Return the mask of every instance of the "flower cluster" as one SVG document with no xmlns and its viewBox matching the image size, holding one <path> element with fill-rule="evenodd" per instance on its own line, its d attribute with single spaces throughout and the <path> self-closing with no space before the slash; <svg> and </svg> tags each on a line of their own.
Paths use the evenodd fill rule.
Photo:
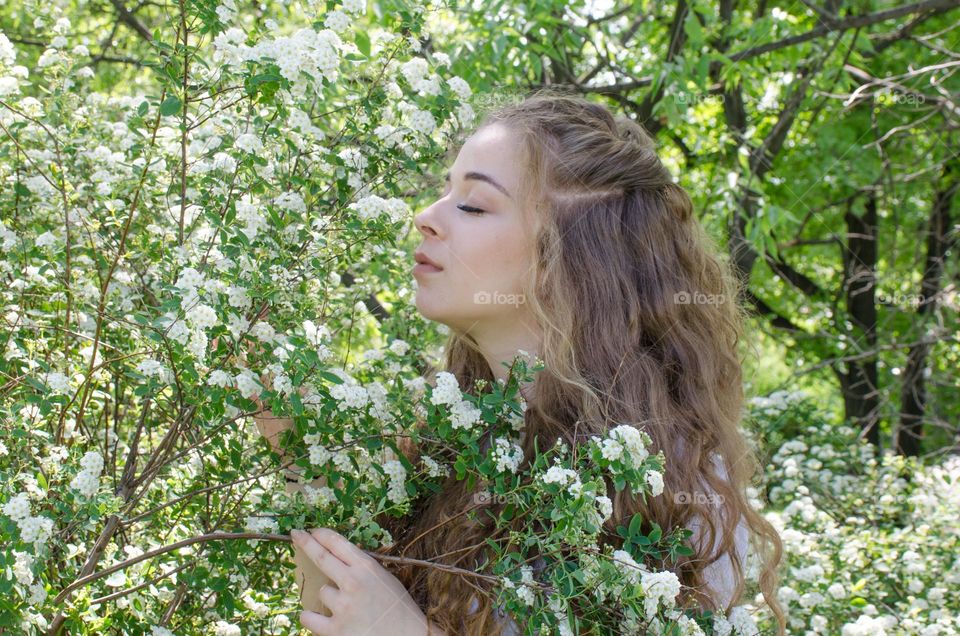
<svg viewBox="0 0 960 636">
<path fill-rule="evenodd" d="M 43 516 L 33 516 L 27 493 L 20 493 L 3 504 L 2 510 L 4 514 L 17 524 L 20 532 L 20 540 L 25 543 L 33 543 L 38 549 L 46 543 L 52 534 L 54 526 L 53 520 Z"/>
<path fill-rule="evenodd" d="M 448 372 L 441 372 L 437 374 L 436 385 L 432 390 L 430 396 L 430 403 L 436 405 L 449 405 L 449 418 L 454 429 L 469 429 L 480 422 L 481 410 L 468 400 L 463 398 L 458 381 L 454 375 Z"/>
<path fill-rule="evenodd" d="M 100 482 L 100 478 L 103 468 L 103 457 L 98 451 L 91 451 L 86 453 L 80 461 L 82 468 L 76 475 L 70 484 L 71 488 L 78 490 L 82 497 L 90 498 L 94 496 L 99 488 Z"/>
<path fill-rule="evenodd" d="M 960 493 L 960 460 L 950 457 L 925 464 L 916 459 L 876 452 L 852 427 L 829 425 L 818 405 L 798 392 L 782 394 L 752 403 L 753 416 L 765 438 L 783 439 L 771 454 L 764 477 L 766 495 L 777 507 L 764 515 L 776 527 L 784 543 L 786 558 L 777 598 L 787 614 L 788 633 L 859 634 L 948 634 L 960 630 L 960 615 L 950 609 L 960 604 L 960 564 L 956 514 Z M 792 431 L 788 439 L 779 437 L 785 429 Z M 768 627 L 771 619 L 766 615 L 760 626 Z"/>
</svg>

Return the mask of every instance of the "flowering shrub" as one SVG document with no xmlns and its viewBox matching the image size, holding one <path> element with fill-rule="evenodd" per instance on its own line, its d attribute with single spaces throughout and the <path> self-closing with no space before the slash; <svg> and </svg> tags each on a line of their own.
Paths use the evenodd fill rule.
<svg viewBox="0 0 960 636">
<path fill-rule="evenodd" d="M 424 323 L 412 306 L 406 234 L 423 171 L 445 153 L 452 136 L 475 121 L 471 85 L 451 73 L 447 54 L 421 49 L 427 5 L 366 16 L 366 3 L 291 3 L 289 27 L 254 19 L 229 1 L 187 3 L 189 14 L 154 33 L 153 55 L 139 81 L 110 94 L 95 91 L 94 63 L 80 30 L 61 14 L 37 15 L 34 25 L 46 45 L 36 59 L 0 33 L 0 462 L 0 633 L 290 634 L 300 610 L 286 542 L 290 528 L 333 526 L 370 551 L 393 541 L 378 518 L 404 515 L 451 473 L 476 488 L 477 514 L 492 514 L 500 528 L 520 517 L 540 522 L 492 546 L 492 558 L 477 570 L 493 587 L 496 603 L 530 632 L 639 631 L 654 634 L 755 634 L 753 604 L 737 608 L 727 617 L 676 609 L 679 584 L 668 561 L 688 552 L 685 533 L 642 532 L 638 516 L 617 530 L 623 544 L 615 550 L 599 542 L 600 527 L 613 513 L 606 484 L 641 497 L 659 497 L 668 465 L 647 450 L 649 439 L 628 424 L 574 449 L 545 440 L 530 463 L 522 464 L 523 406 L 516 389 L 529 370 L 520 362 L 510 382 L 492 387 L 460 387 L 449 373 L 429 387 L 420 374 L 437 357 L 441 330 Z M 956 457 L 926 464 L 874 452 L 847 428 L 830 425 L 803 394 L 780 392 L 753 401 L 757 450 L 769 459 L 763 492 L 751 492 L 787 542 L 780 601 L 787 607 L 791 634 L 957 634 L 959 466 Z M 297 495 L 285 492 L 279 458 L 259 435 L 251 418 L 262 406 L 294 421 L 282 444 L 309 483 Z M 401 440 L 417 445 L 416 459 L 403 454 Z M 643 561 L 664 562 L 664 570 L 649 570 Z"/>
<path fill-rule="evenodd" d="M 311 374 L 346 365 L 391 334 L 413 339 L 429 352 L 439 338 L 410 310 L 409 272 L 396 267 L 407 255 L 397 242 L 410 217 L 408 182 L 447 148 L 450 134 L 473 121 L 467 82 L 445 73 L 449 59 L 420 56 L 421 11 L 404 8 L 363 29 L 365 3 L 350 1 L 324 14 L 311 4 L 296 8 L 291 33 L 237 14 L 234 4 L 189 3 L 187 16 L 155 34 L 152 72 L 113 96 L 94 91 L 90 54 L 69 18 L 37 15 L 35 26 L 50 44 L 35 63 L 0 33 L 0 301 L 3 326 L 0 396 L 0 541 L 0 632 L 147 633 L 248 630 L 285 633 L 298 600 L 289 585 L 288 550 L 279 541 L 236 540 L 281 531 L 271 512 L 286 496 L 277 464 L 250 421 L 257 397 L 298 407 L 297 392 Z M 251 342 L 265 351 L 240 361 Z M 375 293 L 389 317 L 373 315 Z"/>
<path fill-rule="evenodd" d="M 785 430 L 797 429 L 794 435 L 781 437 L 765 474 L 771 508 L 765 516 L 780 530 L 786 553 L 778 597 L 788 615 L 789 633 L 859 635 L 868 634 L 960 634 L 960 556 L 958 513 L 960 505 L 960 462 L 955 455 L 927 463 L 885 452 L 879 455 L 848 426 L 826 425 L 822 411 L 803 394 L 781 394 L 778 399 L 759 399 L 753 403 L 753 414 L 768 439 Z"/>
<path fill-rule="evenodd" d="M 484 567 L 505 609 L 523 617 L 529 631 L 548 625 L 569 634 L 581 625 L 647 624 L 652 632 L 731 631 L 724 619 L 681 613 L 674 605 L 679 583 L 670 571 L 647 571 L 641 557 L 687 555 L 682 535 L 639 534 L 639 517 L 620 530 L 624 547 L 614 552 L 598 547 L 599 528 L 612 512 L 605 481 L 641 496 L 657 496 L 663 490 L 663 458 L 647 452 L 648 437 L 626 425 L 575 450 L 551 445 L 521 471 L 522 405 L 515 400 L 518 379 L 480 396 L 463 393 L 452 376 L 440 373 L 436 387 L 427 387 L 419 373 L 435 354 L 441 330 L 427 328 L 411 306 L 404 231 L 410 219 L 409 188 L 474 116 L 468 82 L 448 74 L 449 57 L 440 52 L 420 56 L 421 9 L 400 8 L 373 21 L 364 17 L 365 4 L 351 0 L 322 13 L 312 4 L 290 9 L 297 26 L 284 33 L 272 19 L 256 24 L 230 1 L 188 4 L 188 15 L 155 34 L 150 73 L 117 96 L 93 91 L 90 55 L 68 18 L 35 21 L 50 42 L 31 69 L 19 63 L 23 53 L 0 33 L 0 266 L 3 331 L 0 394 L 0 629 L 20 633 L 288 633 L 298 606 L 286 542 L 289 529 L 327 524 L 371 549 L 392 541 L 376 517 L 404 514 L 451 470 L 496 503 L 500 521 L 522 515 L 543 520 L 541 529 L 509 544 Z M 262 405 L 295 422 L 283 441 L 307 478 L 324 477 L 329 485 L 285 493 L 278 460 L 251 422 Z M 399 449 L 405 436 L 421 451 L 415 465 Z M 525 563 L 535 553 L 548 561 L 538 578 Z M 747 631 L 747 620 L 731 617 L 739 634 Z"/>
</svg>

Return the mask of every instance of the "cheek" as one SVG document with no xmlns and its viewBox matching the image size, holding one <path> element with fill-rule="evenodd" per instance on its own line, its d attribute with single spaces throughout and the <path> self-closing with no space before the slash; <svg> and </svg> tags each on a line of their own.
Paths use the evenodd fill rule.
<svg viewBox="0 0 960 636">
<path fill-rule="evenodd" d="M 493 287 L 506 292 L 516 291 L 527 277 L 532 264 L 533 252 L 532 244 L 518 232 L 503 231 L 489 234 L 481 240 L 472 241 L 468 247 L 463 262 L 464 274 L 481 287 Z"/>
</svg>

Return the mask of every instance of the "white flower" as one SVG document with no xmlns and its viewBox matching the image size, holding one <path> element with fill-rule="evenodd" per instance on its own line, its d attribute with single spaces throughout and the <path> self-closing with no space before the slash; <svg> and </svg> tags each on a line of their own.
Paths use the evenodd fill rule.
<svg viewBox="0 0 960 636">
<path fill-rule="evenodd" d="M 187 343 L 190 335 L 190 331 L 185 321 L 184 320 L 174 319 L 166 335 L 171 339 L 183 345 Z"/>
<path fill-rule="evenodd" d="M 713 629 L 715 636 L 730 636 L 733 628 L 732 624 L 723 616 L 720 613 L 714 614 Z"/>
<path fill-rule="evenodd" d="M 652 496 L 659 496 L 664 491 L 664 483 L 663 476 L 659 471 L 649 470 L 646 474 L 646 482 L 650 487 Z"/>
<path fill-rule="evenodd" d="M 338 406 L 338 410 L 345 410 L 349 408 L 363 409 L 369 401 L 369 396 L 367 390 L 361 385 L 346 383 L 333 385 L 330 389 L 330 395 L 339 402 Z"/>
<path fill-rule="evenodd" d="M 326 486 L 315 488 L 309 485 L 305 485 L 304 490 L 304 496 L 308 504 L 315 506 L 324 507 L 336 500 L 334 491 L 330 488 Z"/>
<path fill-rule="evenodd" d="M 615 461 L 621 458 L 624 451 L 623 446 L 618 440 L 607 438 L 602 441 L 600 445 L 602 456 L 609 461 Z"/>
<path fill-rule="evenodd" d="M 239 149 L 250 154 L 255 154 L 260 153 L 263 149 L 263 145 L 259 138 L 252 133 L 243 133 L 237 137 L 234 143 L 234 146 Z"/>
<path fill-rule="evenodd" d="M 252 303 L 246 288 L 235 286 L 231 286 L 227 288 L 228 301 L 230 306 L 242 309 L 249 308 Z"/>
<path fill-rule="evenodd" d="M 303 213 L 306 212 L 306 205 L 303 198 L 299 193 L 292 191 L 286 191 L 274 198 L 273 203 L 286 210 Z"/>
<path fill-rule="evenodd" d="M 432 74 L 428 77 L 420 80 L 415 83 L 414 88 L 419 96 L 436 96 L 440 94 L 441 90 L 440 77 L 436 74 Z"/>
<path fill-rule="evenodd" d="M 158 361 L 151 359 L 145 359 L 138 364 L 137 371 L 148 377 L 155 376 L 162 382 L 169 382 L 173 380 L 173 373 L 167 369 Z"/>
<path fill-rule="evenodd" d="M 649 570 L 644 565 L 636 562 L 629 552 L 622 550 L 617 550 L 613 552 L 612 557 L 614 564 L 625 576 L 627 580 L 632 584 L 638 584 L 641 580 L 641 575 Z"/>
<path fill-rule="evenodd" d="M 228 623 L 222 620 L 218 620 L 214 626 L 214 632 L 215 636 L 241 636 L 241 630 L 239 626 Z"/>
<path fill-rule="evenodd" d="M 548 469 L 541 479 L 545 484 L 556 483 L 564 486 L 570 483 L 574 483 L 580 479 L 576 471 L 564 468 L 558 465 L 554 465 Z"/>
<path fill-rule="evenodd" d="M 55 246 L 57 242 L 57 238 L 51 231 L 47 231 L 37 237 L 34 244 L 38 247 L 44 247 Z"/>
<path fill-rule="evenodd" d="M 2 510 L 4 514 L 16 522 L 23 520 L 31 515 L 31 510 L 27 493 L 20 493 L 5 503 Z"/>
<path fill-rule="evenodd" d="M 54 525 L 53 520 L 46 517 L 37 516 L 37 517 L 30 516 L 22 520 L 18 523 L 21 534 L 21 540 L 28 543 L 41 544 L 45 543 L 52 533 Z"/>
<path fill-rule="evenodd" d="M 259 321 L 250 330 L 250 334 L 259 340 L 264 343 L 271 343 L 277 340 L 276 330 L 268 323 L 264 321 Z"/>
<path fill-rule="evenodd" d="M 523 450 L 519 445 L 505 438 L 497 438 L 493 450 L 493 457 L 499 472 L 507 472 L 516 473 L 523 458 Z"/>
<path fill-rule="evenodd" d="M 276 520 L 267 516 L 247 516 L 245 522 L 245 528 L 248 532 L 259 533 L 274 533 L 278 531 L 278 524 Z"/>
<path fill-rule="evenodd" d="M 206 382 L 207 386 L 215 386 L 223 388 L 229 388 L 233 383 L 233 377 L 224 370 L 217 369 L 211 372 Z"/>
<path fill-rule="evenodd" d="M 183 289 L 193 289 L 199 286 L 202 286 L 205 280 L 205 276 L 193 268 L 188 267 L 183 269 L 180 274 L 176 283 L 176 287 Z"/>
<path fill-rule="evenodd" d="M 104 463 L 102 455 L 96 451 L 89 451 L 81 458 L 80 463 L 83 469 L 95 474 L 99 475 L 102 471 Z"/>
<path fill-rule="evenodd" d="M 327 464 L 332 455 L 326 448 L 321 445 L 314 443 L 308 447 L 309 459 L 310 463 L 315 466 L 321 467 Z"/>
<path fill-rule="evenodd" d="M 344 0 L 342 5 L 344 10 L 348 12 L 353 14 L 364 13 L 366 12 L 366 4 L 365 0 Z"/>
<path fill-rule="evenodd" d="M 386 214 L 393 223 L 403 219 L 406 215 L 408 210 L 407 204 L 399 198 L 392 198 L 387 200 L 375 195 L 370 195 L 356 202 L 349 204 L 347 207 L 357 212 L 357 215 L 363 220 L 375 219 Z"/>
<path fill-rule="evenodd" d="M 79 491 L 84 498 L 91 498 L 96 494 L 100 487 L 99 475 L 82 469 L 74 478 L 71 482 L 70 487 Z"/>
<path fill-rule="evenodd" d="M 50 372 L 44 377 L 44 382 L 54 394 L 66 394 L 70 391 L 69 378 L 65 375 L 58 372 Z"/>
<path fill-rule="evenodd" d="M 410 347 L 408 343 L 403 340 L 399 339 L 394 339 L 389 346 L 389 350 L 395 354 L 399 356 L 405 355 L 408 351 Z"/>
<path fill-rule="evenodd" d="M 384 471 L 390 478 L 390 484 L 387 495 L 389 500 L 395 503 L 401 503 L 409 497 L 405 487 L 405 480 L 407 472 L 405 468 L 399 460 L 390 460 L 385 463 L 383 467 Z"/>
<path fill-rule="evenodd" d="M 317 326 L 313 321 L 307 320 L 302 323 L 302 324 L 307 342 L 314 346 L 320 345 L 325 340 L 331 337 L 329 329 L 323 325 Z"/>
<path fill-rule="evenodd" d="M 248 399 L 253 399 L 259 396 L 262 387 L 252 372 L 248 369 L 244 369 L 235 376 L 235 381 L 242 396 Z"/>
<path fill-rule="evenodd" d="M 204 304 L 197 304 L 187 311 L 185 318 L 187 322 L 191 324 L 194 328 L 201 329 L 211 328 L 219 324 L 215 310 L 209 306 Z"/>
<path fill-rule="evenodd" d="M 337 10 L 328 11 L 324 21 L 324 26 L 336 32 L 340 32 L 344 31 L 350 27 L 351 20 L 344 12 Z"/>
<path fill-rule="evenodd" d="M 126 585 L 127 579 L 126 575 L 124 570 L 119 570 L 109 576 L 104 580 L 104 584 L 110 587 L 122 587 Z"/>
<path fill-rule="evenodd" d="M 448 85 L 461 100 L 466 100 L 473 94 L 469 85 L 463 78 L 458 76 L 456 76 L 447 80 Z"/>
<path fill-rule="evenodd" d="M 13 568 L 14 575 L 22 585 L 28 586 L 33 583 L 34 576 L 32 569 L 34 562 L 33 556 L 27 553 L 14 550 L 15 562 Z"/>
<path fill-rule="evenodd" d="M 19 93 L 19 83 L 16 77 L 10 76 L 0 76 L 0 97 L 17 94 Z"/>
<path fill-rule="evenodd" d="M 457 380 L 455 376 L 448 372 L 438 372 L 436 378 L 436 387 L 433 389 L 430 400 L 432 404 L 437 405 L 446 404 L 452 406 L 459 403 L 462 399 L 462 394 Z"/>
<path fill-rule="evenodd" d="M 424 135 L 429 135 L 435 130 L 437 125 L 434 116 L 428 111 L 420 109 L 414 109 L 409 115 L 409 124 L 410 128 Z"/>
<path fill-rule="evenodd" d="M 480 421 L 482 411 L 474 406 L 466 400 L 462 400 L 456 404 L 451 409 L 450 418 L 454 429 L 458 429 L 463 428 L 468 429 Z"/>
<path fill-rule="evenodd" d="M 413 58 L 406 62 L 400 65 L 400 71 L 410 85 L 413 86 L 426 77 L 429 72 L 428 64 L 426 60 L 418 57 L 419 58 Z"/>
<path fill-rule="evenodd" d="M 604 521 L 608 519 L 613 515 L 613 503 L 607 496 L 601 495 L 596 497 L 596 502 L 601 515 Z"/>
<path fill-rule="evenodd" d="M 288 376 L 281 374 L 275 377 L 273 381 L 273 389 L 283 395 L 289 395 L 293 390 L 293 385 L 291 380 Z"/>
<path fill-rule="evenodd" d="M 16 50 L 11 42 L 4 33 L 0 32 L 0 63 L 1 63 L 7 66 L 13 66 L 16 59 Z"/>
<path fill-rule="evenodd" d="M 739 636 L 758 636 L 760 632 L 753 618 L 744 606 L 737 606 L 731 610 L 728 620 L 733 626 L 735 633 Z M 857 634 L 874 634 L 881 635 L 884 633 L 881 627 L 880 631 L 876 631 L 854 632 Z M 847 636 L 846 625 L 844 625 L 842 634 Z M 861 618 L 869 618 L 867 617 L 861 616 Z"/>
<path fill-rule="evenodd" d="M 680 583 L 675 573 L 667 571 L 660 572 L 645 572 L 641 574 L 641 585 L 644 595 L 644 608 L 648 619 L 653 617 L 661 605 L 665 608 L 674 607 L 676 598 L 680 591 Z"/>
<path fill-rule="evenodd" d="M 428 477 L 444 477 L 449 474 L 449 470 L 436 461 L 432 458 L 424 454 L 420 459 L 426 468 Z"/>
<path fill-rule="evenodd" d="M 610 431 L 608 438 L 620 443 L 629 456 L 628 464 L 634 467 L 639 466 L 642 461 L 647 458 L 649 454 L 645 446 L 651 442 L 651 440 L 648 435 L 635 427 L 630 425 L 624 424 L 616 427 Z"/>
</svg>

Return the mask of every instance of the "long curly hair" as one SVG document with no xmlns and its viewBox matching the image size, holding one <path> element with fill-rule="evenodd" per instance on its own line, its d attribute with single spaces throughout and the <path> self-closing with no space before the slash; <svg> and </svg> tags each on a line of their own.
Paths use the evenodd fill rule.
<svg viewBox="0 0 960 636">
<path fill-rule="evenodd" d="M 735 570 L 736 590 L 728 610 L 736 604 L 745 589 L 744 567 L 733 539 L 741 514 L 750 530 L 750 545 L 760 559 L 759 588 L 783 635 L 786 622 L 775 593 L 783 547 L 775 527 L 750 506 L 744 491 L 761 467 L 739 428 L 744 401 L 741 362 L 737 352 L 746 312 L 739 303 L 740 284 L 693 213 L 691 198 L 674 180 L 656 154 L 654 142 L 640 124 L 580 97 L 543 89 L 487 112 L 479 126 L 506 125 L 519 141 L 526 173 L 521 182 L 521 207 L 534 221 L 536 262 L 529 275 L 527 300 L 543 330 L 540 353 L 546 368 L 537 374 L 525 416 L 524 461 L 532 459 L 534 440 L 563 440 L 571 447 L 624 422 L 634 423 L 652 437 L 651 454 L 662 450 L 666 457 L 664 494 L 647 500 L 608 488 L 615 510 L 604 528 L 604 542 L 619 548 L 623 543 L 614 530 L 637 514 L 669 531 L 700 515 L 704 540 L 693 555 L 671 565 L 682 583 L 679 605 L 718 608 L 702 573 L 706 566 L 728 553 Z M 475 497 L 452 475 L 438 494 L 424 501 L 413 522 L 394 529 L 392 554 L 468 568 L 484 561 L 488 540 L 506 539 L 506 531 L 496 533 L 485 515 L 473 514 Z M 477 636 L 501 633 L 484 582 L 435 568 L 407 565 L 390 567 L 435 624 L 450 633 Z M 469 333 L 451 332 L 445 347 L 445 366 L 465 388 L 474 389 L 478 380 L 494 381 L 492 370 Z M 721 513 L 692 493 L 704 493 L 704 482 L 720 496 Z M 718 473 L 714 454 L 724 461 L 728 478 Z"/>
</svg>

